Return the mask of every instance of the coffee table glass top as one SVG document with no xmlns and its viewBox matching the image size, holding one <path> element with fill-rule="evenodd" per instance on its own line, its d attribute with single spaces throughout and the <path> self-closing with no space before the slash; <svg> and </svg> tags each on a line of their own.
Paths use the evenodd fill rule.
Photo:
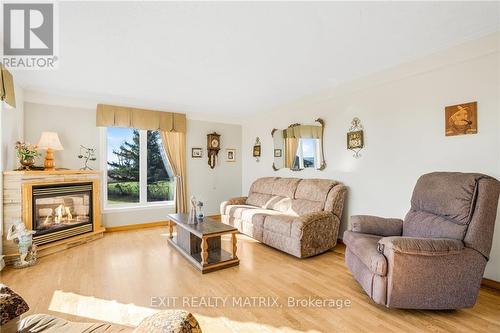
<svg viewBox="0 0 500 333">
<path fill-rule="evenodd" d="M 206 217 L 202 221 L 198 221 L 194 224 L 189 224 L 189 214 L 183 213 L 177 214 L 169 214 L 168 217 L 179 226 L 187 230 L 193 234 L 199 237 L 207 236 L 211 234 L 225 233 L 230 232 L 237 231 L 237 229 L 233 227 Z"/>
</svg>

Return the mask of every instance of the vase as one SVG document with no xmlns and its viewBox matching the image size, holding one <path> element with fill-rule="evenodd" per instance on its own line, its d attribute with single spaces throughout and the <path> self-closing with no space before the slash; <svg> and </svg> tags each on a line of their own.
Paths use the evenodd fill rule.
<svg viewBox="0 0 500 333">
<path fill-rule="evenodd" d="M 22 169 L 26 170 L 30 170 L 30 167 L 34 165 L 34 158 L 24 158 L 20 159 L 20 164 L 22 165 Z"/>
</svg>

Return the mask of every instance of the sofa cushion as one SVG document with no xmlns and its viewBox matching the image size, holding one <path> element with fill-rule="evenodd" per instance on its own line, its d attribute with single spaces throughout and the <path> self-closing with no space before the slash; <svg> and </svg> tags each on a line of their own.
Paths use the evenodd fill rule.
<svg viewBox="0 0 500 333">
<path fill-rule="evenodd" d="M 75 333 L 125 333 L 125 332 L 129 333 L 134 332 L 132 328 L 124 327 L 117 325 L 113 325 L 105 323 L 91 323 L 73 322 L 47 314 L 35 314 L 22 319 L 18 327 L 18 333 L 37 333 L 41 332 L 62 333 L 68 332 Z"/>
<path fill-rule="evenodd" d="M 449 238 L 461 240 L 463 239 L 467 230 L 467 225 L 457 224 L 443 217 L 422 211 L 417 211 L 411 210 L 406 216 L 403 225 L 403 236 L 415 237 L 438 238 Z"/>
<path fill-rule="evenodd" d="M 263 228 L 265 218 L 269 216 L 277 215 L 281 215 L 282 213 L 273 210 L 263 209 L 258 208 L 256 209 L 248 209 L 242 212 L 240 218 L 244 221 L 251 223 L 257 227 L 262 228 Z"/>
<path fill-rule="evenodd" d="M 202 333 L 201 329 L 195 317 L 189 312 L 182 310 L 166 310 L 145 318 L 133 332 L 136 333 Z"/>
<path fill-rule="evenodd" d="M 272 215 L 266 217 L 264 221 L 264 230 L 270 231 L 284 236 L 290 237 L 291 233 L 292 224 L 296 216 L 280 215 Z"/>
<path fill-rule="evenodd" d="M 227 205 L 226 208 L 225 214 L 231 217 L 240 218 L 243 212 L 250 209 L 256 209 L 257 207 L 249 205 Z"/>
<path fill-rule="evenodd" d="M 22 297 L 16 293 L 6 285 L 0 283 L 0 305 L 1 309 L 0 326 L 4 325 L 15 318 L 28 311 L 29 307 Z"/>
<path fill-rule="evenodd" d="M 311 213 L 322 211 L 324 206 L 324 202 L 307 200 L 308 199 L 294 199 L 293 201 L 292 199 L 292 204 L 291 211 L 295 214 L 300 216 Z"/>
<path fill-rule="evenodd" d="M 325 202 L 328 194 L 331 189 L 337 182 L 332 180 L 322 179 L 303 179 L 298 183 L 295 195 L 295 199 L 306 199 L 312 201 L 319 201 L 323 203 Z"/>
<path fill-rule="evenodd" d="M 262 177 L 264 178 L 260 178 L 253 182 L 250 189 L 250 193 L 254 193 L 272 194 L 274 185 L 276 180 L 279 178 L 275 177 Z"/>
<path fill-rule="evenodd" d="M 271 200 L 272 196 L 271 194 L 267 194 L 255 192 L 251 192 L 248 197 L 246 201 L 246 204 L 258 207 L 265 208 L 270 200 Z"/>
<path fill-rule="evenodd" d="M 384 255 L 378 252 L 378 241 L 383 237 L 374 235 L 351 232 L 352 231 L 345 231 L 343 237 L 343 241 L 348 249 L 372 272 L 381 276 L 386 276 L 387 272 L 387 261 Z"/>
<path fill-rule="evenodd" d="M 292 203 L 292 199 L 288 198 L 289 197 L 277 196 L 273 196 L 268 202 L 265 208 L 275 210 L 281 212 L 287 212 L 291 210 Z"/>
<path fill-rule="evenodd" d="M 418 180 L 413 192 L 411 203 L 412 210 L 419 211 L 423 211 L 440 216 L 457 224 L 463 225 L 467 225 L 470 221 L 473 212 L 478 181 L 483 178 L 488 178 L 487 176 L 480 174 L 452 172 L 435 172 L 421 176 Z"/>
<path fill-rule="evenodd" d="M 274 182 L 274 184 L 272 192 L 273 195 L 278 196 L 286 197 L 290 198 L 294 198 L 295 192 L 297 188 L 298 183 L 302 180 L 298 178 L 277 178 Z"/>
</svg>

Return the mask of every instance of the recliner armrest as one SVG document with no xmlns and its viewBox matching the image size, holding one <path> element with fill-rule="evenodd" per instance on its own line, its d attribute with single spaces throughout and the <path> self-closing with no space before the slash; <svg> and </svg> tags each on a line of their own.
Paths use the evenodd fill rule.
<svg viewBox="0 0 500 333">
<path fill-rule="evenodd" d="M 224 215 L 225 213 L 226 207 L 229 205 L 237 205 L 246 204 L 247 197 L 246 196 L 244 197 L 238 197 L 232 198 L 228 200 L 221 203 L 220 207 L 220 211 L 221 215 Z"/>
<path fill-rule="evenodd" d="M 385 254 L 389 251 L 393 251 L 395 253 L 430 256 L 439 256 L 460 253 L 464 248 L 463 241 L 454 239 L 436 238 L 397 237 L 384 237 L 378 241 L 378 251 Z"/>
<path fill-rule="evenodd" d="M 363 215 L 355 215 L 351 217 L 351 231 L 359 233 L 371 234 L 375 235 L 384 236 L 402 236 L 403 221 L 401 219 L 391 218 L 384 218 L 375 216 Z"/>
</svg>

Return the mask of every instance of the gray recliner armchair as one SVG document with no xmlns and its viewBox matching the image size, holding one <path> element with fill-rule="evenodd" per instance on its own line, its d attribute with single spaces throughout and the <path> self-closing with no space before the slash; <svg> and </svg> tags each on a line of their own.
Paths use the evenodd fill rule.
<svg viewBox="0 0 500 333">
<path fill-rule="evenodd" d="M 345 258 L 347 266 L 365 291 L 376 303 L 396 308 L 431 309 L 454 309 L 471 307 L 475 304 L 486 264 L 490 253 L 500 189 L 500 183 L 495 179 L 481 174 L 448 172 L 436 172 L 421 176 L 416 184 L 411 201 L 411 208 L 404 220 L 383 218 L 371 216 L 351 216 L 351 227 L 349 231 L 345 231 L 343 239 L 346 246 Z"/>
</svg>

